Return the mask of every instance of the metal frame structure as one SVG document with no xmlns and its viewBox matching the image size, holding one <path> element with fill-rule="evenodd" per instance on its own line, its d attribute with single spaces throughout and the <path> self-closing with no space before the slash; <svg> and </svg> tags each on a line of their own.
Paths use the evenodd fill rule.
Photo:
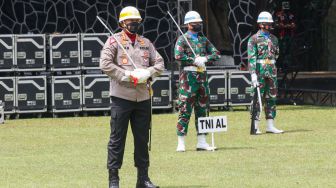
<svg viewBox="0 0 336 188">
<path fill-rule="evenodd" d="M 287 99 L 290 103 L 295 105 L 298 104 L 308 104 L 315 105 L 336 106 L 336 91 L 326 90 L 303 89 L 302 89 L 286 89 L 287 95 L 284 99 Z M 281 91 L 284 89 L 278 89 Z"/>
<path fill-rule="evenodd" d="M 222 86 L 224 87 L 218 87 L 216 92 L 216 95 L 213 95 L 210 90 L 209 97 L 210 108 L 211 107 L 222 107 L 227 106 L 228 93 L 227 90 L 227 72 L 222 70 L 220 71 L 208 71 L 208 78 L 209 88 L 211 91 L 210 85 L 211 81 L 215 79 L 223 79 L 225 80 Z M 223 95 L 223 93 L 225 97 L 225 101 L 223 103 L 211 104 L 211 98 L 215 96 L 218 97 L 218 95 Z"/>
<path fill-rule="evenodd" d="M 231 74 L 238 73 L 243 73 L 250 74 L 249 71 L 228 71 L 228 105 L 231 106 L 246 106 L 251 105 L 252 99 L 252 97 L 250 101 L 241 103 L 234 103 L 230 100 L 232 100 L 232 94 L 233 88 L 231 87 L 232 85 L 231 79 L 234 78 L 240 78 L 244 80 L 248 85 L 251 85 L 251 81 L 243 75 L 233 75 Z M 246 95 L 249 93 L 245 91 L 245 94 L 244 99 L 246 99 Z M 238 91 L 237 91 L 238 93 L 240 92 Z M 247 89 L 246 87 L 245 90 Z"/>
<path fill-rule="evenodd" d="M 26 76 L 22 77 L 16 77 L 16 89 L 15 87 L 16 93 L 16 102 L 15 106 L 17 107 L 16 113 L 32 113 L 36 112 L 39 113 L 46 112 L 47 110 L 47 81 L 46 76 Z M 18 101 L 22 99 L 19 98 L 24 98 L 24 93 L 21 97 L 21 94 L 18 92 L 20 83 L 21 84 L 31 84 L 37 88 L 41 91 L 43 91 L 44 95 L 43 97 L 44 103 L 45 104 L 44 108 L 36 110 L 20 110 L 19 107 Z M 43 79 L 43 84 L 45 85 L 41 86 L 39 85 L 32 79 L 36 78 L 34 79 L 38 78 Z M 29 80 L 30 79 L 32 80 Z"/>
<path fill-rule="evenodd" d="M 171 109 L 173 107 L 172 104 L 172 90 L 171 83 L 172 77 L 170 73 L 169 72 L 165 72 L 160 76 L 155 78 L 151 83 L 152 86 L 155 82 L 156 82 L 160 80 L 168 80 L 169 82 L 169 90 L 167 91 L 161 90 L 160 95 L 162 97 L 166 97 L 166 95 L 169 95 L 169 105 L 165 106 L 153 106 L 153 104 L 152 105 L 153 110 L 154 109 Z M 154 96 L 152 96 L 152 103 L 155 101 L 156 100 Z"/>
<path fill-rule="evenodd" d="M 0 77 L 0 88 L 1 86 L 4 87 L 7 91 L 11 92 L 12 90 L 12 94 L 8 95 L 9 94 L 4 94 L 4 98 L 0 100 L 2 100 L 3 104 L 6 105 L 6 101 L 11 100 L 13 104 L 13 108 L 9 111 L 7 109 L 7 112 L 4 105 L 4 112 L 6 114 L 11 114 L 15 113 L 16 103 L 16 78 L 14 77 Z M 12 88 L 10 87 L 3 81 L 7 79 L 10 80 L 12 80 L 13 84 L 13 86 Z"/>
<path fill-rule="evenodd" d="M 78 34 L 53 34 L 49 36 L 50 54 L 50 61 L 51 71 L 55 71 L 74 70 L 80 70 L 81 59 L 80 48 L 81 50 L 80 43 L 80 35 Z M 78 65 L 74 67 L 54 67 L 55 64 L 53 60 L 55 58 L 60 58 L 62 62 L 62 53 L 61 55 L 59 51 L 53 51 L 56 50 L 65 42 L 75 42 L 77 41 L 78 48 L 77 49 L 77 55 L 76 55 L 75 51 L 72 52 L 72 51 L 69 52 L 70 56 L 69 55 L 68 59 L 72 58 L 71 55 L 72 54 L 78 56 L 77 57 Z M 55 38 L 59 38 L 62 37 L 66 37 L 62 39 L 55 45 L 53 45 L 53 39 Z"/>
<path fill-rule="evenodd" d="M 0 124 L 3 124 L 4 122 L 4 106 L 2 101 L 0 99 Z"/>
<path fill-rule="evenodd" d="M 183 22 L 181 23 L 182 18 L 181 17 L 182 12 L 181 11 L 183 6 L 180 4 L 185 3 L 186 3 L 188 7 L 188 11 L 191 10 L 192 10 L 192 0 L 178 0 L 177 9 L 177 19 L 178 17 L 177 23 L 180 25 L 182 25 Z"/>
<path fill-rule="evenodd" d="M 77 112 L 82 111 L 82 82 L 81 75 L 68 75 L 66 76 L 52 76 L 51 79 L 51 88 L 52 102 L 51 100 L 52 108 L 52 113 L 69 112 Z M 60 83 L 66 83 L 74 89 L 77 90 L 79 90 L 79 95 L 78 93 L 80 105 L 79 103 L 79 108 L 73 108 L 57 109 L 55 106 L 55 102 L 57 97 L 55 91 L 55 84 L 59 84 Z M 71 80 L 65 80 L 70 78 L 77 78 L 79 81 L 79 86 L 76 86 Z M 58 97 L 62 98 L 62 99 L 59 100 L 63 100 L 63 96 L 64 95 Z"/>
<path fill-rule="evenodd" d="M 4 35 L 0 35 L 0 46 L 7 49 L 7 50 L 11 51 L 11 53 L 7 52 L 1 52 L 0 56 L 1 55 L 3 55 L 3 59 L 0 59 L 0 72 L 4 72 L 13 71 L 15 66 L 15 38 L 13 34 L 8 34 Z M 2 66 L 6 64 L 5 60 L 6 61 L 8 59 L 12 59 L 12 64 L 11 68 L 5 68 Z M 5 40 L 4 42 L 4 38 L 11 38 L 11 44 L 13 45 L 8 45 L 8 42 L 7 44 Z"/>
<path fill-rule="evenodd" d="M 93 61 L 97 61 L 98 65 L 97 67 L 91 66 L 93 67 L 89 67 L 85 66 L 84 62 L 84 58 L 87 57 L 92 57 L 92 51 L 84 50 L 85 44 L 84 46 L 84 41 L 96 41 L 101 45 L 101 49 L 102 49 L 106 41 L 102 41 L 98 36 L 107 36 L 107 38 L 111 35 L 108 33 L 83 33 L 82 32 L 80 41 L 81 55 L 81 65 L 83 70 L 92 69 L 99 69 L 99 57 L 94 57 L 90 59 Z"/>
<path fill-rule="evenodd" d="M 46 69 L 46 35 L 44 34 L 22 34 L 18 35 L 15 35 L 15 45 L 14 50 L 15 48 L 14 58 L 15 56 L 14 65 L 16 66 L 16 70 L 20 72 L 27 71 L 45 71 Z M 41 53 L 42 52 L 36 53 L 35 51 L 35 59 L 27 59 L 26 57 L 26 53 L 28 52 L 19 52 L 18 49 L 18 43 L 20 43 L 21 42 L 30 42 L 39 49 L 44 51 Z M 28 62 L 32 64 L 38 58 L 43 58 L 43 64 L 41 68 L 20 68 L 18 63 L 18 59 L 26 59 L 26 64 Z M 32 37 L 42 37 L 43 39 L 43 44 L 41 45 L 32 39 Z"/>
<path fill-rule="evenodd" d="M 106 75 L 100 74 L 91 74 L 89 75 L 83 75 L 82 78 L 82 90 L 83 88 L 82 95 L 83 95 L 82 98 L 83 111 L 105 111 L 110 110 L 110 105 L 107 107 L 91 108 L 86 106 L 85 100 L 86 98 L 87 90 L 91 89 L 91 88 L 95 83 L 100 82 L 107 82 L 108 84 L 108 86 L 107 91 L 102 91 L 102 98 L 106 95 L 110 102 L 109 89 L 110 78 Z M 91 77 L 96 78 L 90 84 L 86 85 L 85 79 Z"/>
</svg>

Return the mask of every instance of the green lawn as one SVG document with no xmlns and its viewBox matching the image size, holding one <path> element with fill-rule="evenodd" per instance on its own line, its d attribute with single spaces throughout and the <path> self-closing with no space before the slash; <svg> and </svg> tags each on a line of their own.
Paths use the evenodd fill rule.
<svg viewBox="0 0 336 188">
<path fill-rule="evenodd" d="M 265 134 L 258 136 L 249 136 L 250 127 L 249 112 L 243 110 L 231 112 L 211 112 L 210 116 L 223 115 L 228 115 L 228 132 L 215 134 L 215 139 L 218 150 L 214 152 L 195 152 L 196 140 L 195 129 L 192 122 L 186 142 L 188 151 L 181 153 L 175 152 L 177 140 L 175 130 L 177 114 L 159 114 L 153 116 L 153 128 L 150 176 L 154 183 L 166 188 L 244 187 L 336 187 L 336 108 L 303 106 L 279 106 L 278 111 L 277 126 L 285 130 L 286 134 L 278 135 Z M 109 117 L 79 117 L 81 118 L 37 119 L 8 120 L 4 125 L 0 125 L 0 187 L 36 187 L 40 188 L 49 187 L 65 188 L 86 187 L 95 187 L 100 188 L 107 187 L 106 150 L 109 133 Z M 122 187 L 135 187 L 136 177 L 136 170 L 133 164 L 133 143 L 132 134 L 129 129 L 123 167 L 120 173 Z M 265 121 L 262 121 L 262 130 L 265 130 Z"/>
</svg>

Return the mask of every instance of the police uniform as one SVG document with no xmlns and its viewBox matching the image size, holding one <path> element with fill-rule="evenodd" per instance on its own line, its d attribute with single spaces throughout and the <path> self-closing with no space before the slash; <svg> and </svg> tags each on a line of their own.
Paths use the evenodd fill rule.
<svg viewBox="0 0 336 188">
<path fill-rule="evenodd" d="M 111 115 L 110 127 L 111 127 L 110 139 L 108 145 L 108 154 L 107 167 L 110 171 L 110 188 L 113 177 L 116 182 L 114 187 L 119 187 L 119 178 L 117 170 L 121 168 L 122 164 L 129 121 L 130 122 L 134 139 L 134 159 L 135 165 L 138 169 L 138 182 L 139 180 L 139 172 L 148 177 L 149 155 L 148 150 L 149 132 L 151 117 L 151 107 L 149 89 L 147 83 L 139 83 L 136 85 L 129 80 L 124 79 L 126 71 L 133 71 L 134 69 L 130 60 L 120 46 L 118 45 L 116 39 L 120 42 L 134 62 L 137 68 L 145 69 L 149 71 L 152 79 L 160 75 L 164 69 L 164 63 L 163 59 L 156 50 L 151 42 L 142 36 L 137 35 L 133 45 L 132 42 L 124 31 L 115 34 L 115 38 L 111 37 L 106 41 L 101 54 L 100 66 L 101 70 L 110 77 Z"/>
</svg>

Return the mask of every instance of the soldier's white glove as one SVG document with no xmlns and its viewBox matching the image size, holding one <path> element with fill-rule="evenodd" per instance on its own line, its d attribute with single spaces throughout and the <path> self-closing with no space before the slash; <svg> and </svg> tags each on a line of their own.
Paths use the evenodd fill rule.
<svg viewBox="0 0 336 188">
<path fill-rule="evenodd" d="M 150 71 L 146 69 L 142 69 L 138 68 L 131 72 L 131 76 L 137 79 L 138 81 L 138 83 L 146 83 L 149 78 L 151 75 L 150 76 Z"/>
<path fill-rule="evenodd" d="M 251 76 L 251 80 L 253 87 L 257 87 L 259 85 L 258 80 L 256 73 L 252 73 Z"/>
<path fill-rule="evenodd" d="M 194 63 L 197 67 L 201 67 L 204 68 L 205 67 L 205 63 L 209 60 L 205 57 L 203 56 L 199 56 L 195 58 L 195 62 Z"/>
</svg>

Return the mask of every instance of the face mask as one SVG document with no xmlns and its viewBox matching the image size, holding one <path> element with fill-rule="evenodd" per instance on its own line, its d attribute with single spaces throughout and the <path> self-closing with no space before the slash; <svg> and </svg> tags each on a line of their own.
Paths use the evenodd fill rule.
<svg viewBox="0 0 336 188">
<path fill-rule="evenodd" d="M 140 23 L 138 22 L 132 22 L 128 24 L 127 23 L 126 28 L 130 33 L 135 34 L 137 33 L 140 27 Z"/>
<path fill-rule="evenodd" d="M 193 25 L 192 26 L 192 30 L 195 32 L 201 32 L 202 30 L 202 24 L 195 24 Z"/>
<path fill-rule="evenodd" d="M 273 29 L 272 25 L 270 24 L 261 24 L 261 28 L 267 31 L 269 31 Z"/>
</svg>

